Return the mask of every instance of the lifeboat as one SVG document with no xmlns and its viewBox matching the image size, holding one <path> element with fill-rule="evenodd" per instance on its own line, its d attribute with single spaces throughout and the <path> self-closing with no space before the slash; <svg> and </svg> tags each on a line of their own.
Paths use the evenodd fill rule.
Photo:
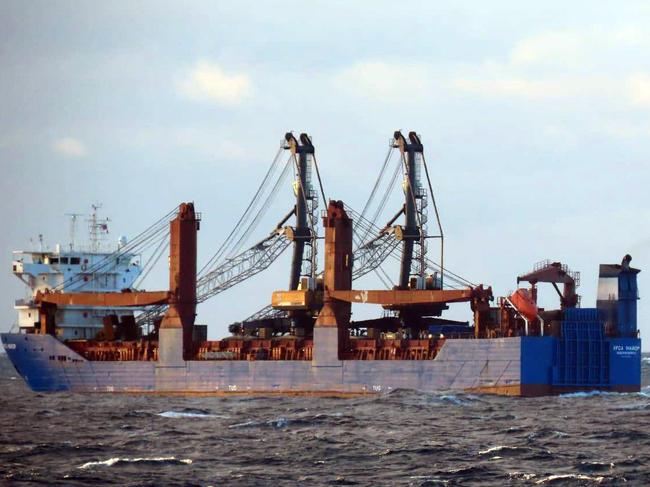
<svg viewBox="0 0 650 487">
<path fill-rule="evenodd" d="M 530 291 L 526 289 L 520 288 L 513 292 L 509 299 L 516 309 L 527 319 L 531 321 L 536 319 L 538 315 L 538 307 L 533 299 Z"/>
</svg>

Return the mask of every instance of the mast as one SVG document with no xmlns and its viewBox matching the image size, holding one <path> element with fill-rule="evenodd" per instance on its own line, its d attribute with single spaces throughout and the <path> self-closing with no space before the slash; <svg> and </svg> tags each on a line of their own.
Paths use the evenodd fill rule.
<svg viewBox="0 0 650 487">
<path fill-rule="evenodd" d="M 418 154 L 422 155 L 423 147 L 419 139 L 414 133 L 409 134 L 410 144 L 399 131 L 395 131 L 394 136 L 394 147 L 399 148 L 403 158 L 405 176 L 404 185 L 405 204 L 404 202 L 405 226 L 401 230 L 400 235 L 402 242 L 402 253 L 400 265 L 400 272 L 398 285 L 400 289 L 408 289 L 413 259 L 414 243 L 422 240 L 423 234 L 422 223 L 418 217 L 418 208 L 415 200 L 420 197 L 417 191 L 420 185 L 416 164 Z M 424 247 L 421 248 L 420 257 L 424 259 Z M 420 273 L 424 272 L 425 266 L 420 263 Z"/>
<path fill-rule="evenodd" d="M 99 253 L 102 237 L 102 235 L 108 233 L 108 224 L 111 220 L 107 218 L 99 219 L 97 215 L 97 210 L 101 209 L 102 205 L 100 203 L 92 204 L 92 212 L 88 221 L 89 225 L 90 249 L 91 253 Z"/>
<path fill-rule="evenodd" d="M 71 252 L 73 252 L 75 247 L 76 234 L 77 218 L 84 215 L 80 213 L 68 213 L 65 215 L 70 217 L 70 227 L 69 232 L 70 236 L 69 247 Z"/>
<path fill-rule="evenodd" d="M 308 206 L 308 201 L 313 203 L 316 196 L 312 190 L 309 176 L 310 170 L 309 158 L 314 155 L 314 147 L 309 137 L 304 133 L 300 135 L 300 144 L 291 132 L 284 135 L 287 143 L 286 149 L 290 150 L 296 163 L 296 179 L 294 183 L 294 193 L 296 198 L 295 209 L 295 226 L 288 236 L 293 242 L 293 251 L 290 271 L 289 290 L 298 290 L 301 275 L 306 243 L 311 242 L 309 261 L 310 267 L 309 277 L 314 277 L 315 269 L 315 246 L 312 241 L 315 235 L 311 229 L 313 217 L 311 213 L 315 207 L 314 203 Z"/>
</svg>

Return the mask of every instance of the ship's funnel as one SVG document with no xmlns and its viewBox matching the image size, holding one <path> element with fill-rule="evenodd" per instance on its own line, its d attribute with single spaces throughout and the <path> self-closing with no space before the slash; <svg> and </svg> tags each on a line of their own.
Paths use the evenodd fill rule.
<svg viewBox="0 0 650 487">
<path fill-rule="evenodd" d="M 637 324 L 637 302 L 638 298 L 637 275 L 641 270 L 630 267 L 632 257 L 628 254 L 623 259 L 621 264 L 600 264 L 599 274 L 597 306 L 608 329 L 612 331 L 614 335 L 624 337 L 636 337 L 638 333 Z"/>
</svg>

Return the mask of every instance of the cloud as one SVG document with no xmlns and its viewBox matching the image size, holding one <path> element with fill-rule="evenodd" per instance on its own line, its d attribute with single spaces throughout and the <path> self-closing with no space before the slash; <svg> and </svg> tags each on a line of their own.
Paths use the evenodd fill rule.
<svg viewBox="0 0 650 487">
<path fill-rule="evenodd" d="M 493 79 L 469 78 L 462 77 L 453 80 L 452 85 L 459 90 L 480 95 L 491 97 L 518 97 L 532 99 L 555 98 L 569 94 L 574 90 L 570 85 L 566 85 L 561 82 L 544 80 L 532 80 L 521 77 L 507 76 L 506 77 Z"/>
<path fill-rule="evenodd" d="M 487 97 L 496 98 L 500 97 L 513 99 L 540 100 L 593 97 L 607 98 L 613 96 L 620 87 L 620 82 L 597 76 L 551 76 L 537 77 L 514 73 L 504 70 L 503 74 L 493 74 L 486 72 L 480 74 L 456 78 L 451 82 L 454 88 L 461 91 Z"/>
<path fill-rule="evenodd" d="M 224 134 L 224 129 L 197 128 L 195 127 L 179 127 L 171 131 L 167 135 L 167 139 L 171 141 L 176 147 L 192 150 L 200 154 L 208 155 L 221 160 L 243 160 L 252 155 L 247 148 L 249 146 L 237 140 L 230 134 Z M 220 137 L 215 137 L 215 133 L 219 133 Z"/>
<path fill-rule="evenodd" d="M 637 105 L 648 106 L 650 107 L 650 76 L 646 75 L 638 74 L 630 77 L 628 81 L 629 91 L 632 103 Z"/>
<path fill-rule="evenodd" d="M 390 64 L 378 61 L 366 61 L 352 65 L 334 76 L 333 81 L 336 88 L 374 100 L 380 100 L 385 103 L 389 102 L 416 101 L 431 97 L 431 84 L 434 80 L 434 76 L 429 66 L 423 63 L 405 64 Z"/>
<path fill-rule="evenodd" d="M 87 154 L 87 150 L 84 144 L 79 140 L 75 138 L 71 137 L 64 137 L 54 141 L 53 146 L 54 151 L 66 157 L 75 158 L 79 158 L 83 157 Z"/>
<path fill-rule="evenodd" d="M 622 121 L 609 121 L 604 123 L 600 126 L 602 134 L 619 139 L 625 139 L 646 138 L 650 136 L 650 125 L 642 123 L 637 123 Z"/>
<path fill-rule="evenodd" d="M 503 56 L 501 60 L 488 59 L 477 65 L 463 67 L 464 73 L 455 75 L 450 82 L 454 90 L 487 98 L 502 98 L 536 100 L 564 99 L 569 100 L 608 100 L 620 105 L 633 105 L 650 106 L 650 76 L 638 72 L 638 56 L 650 48 L 650 35 L 632 26 L 607 28 L 596 26 L 582 29 L 551 30 L 518 40 Z"/>
<path fill-rule="evenodd" d="M 550 31 L 528 38 L 523 39 L 515 45 L 510 54 L 510 59 L 513 64 L 518 65 L 528 65 L 552 62 L 566 64 L 577 60 L 584 51 L 585 47 L 585 36 L 579 32 L 571 31 Z"/>
<path fill-rule="evenodd" d="M 230 106 L 240 104 L 252 95 L 253 86 L 249 76 L 243 73 L 228 74 L 219 65 L 203 61 L 197 63 L 194 67 L 178 85 L 179 91 L 185 96 L 193 100 L 210 102 Z"/>
<path fill-rule="evenodd" d="M 596 26 L 590 28 L 578 29 L 550 30 L 522 39 L 516 43 L 510 53 L 510 61 L 513 66 L 556 66 L 571 69 L 580 69 L 606 62 L 621 56 L 625 57 L 634 48 L 640 48 L 644 50 L 650 47 L 650 36 L 645 30 L 630 26 L 605 28 Z"/>
</svg>

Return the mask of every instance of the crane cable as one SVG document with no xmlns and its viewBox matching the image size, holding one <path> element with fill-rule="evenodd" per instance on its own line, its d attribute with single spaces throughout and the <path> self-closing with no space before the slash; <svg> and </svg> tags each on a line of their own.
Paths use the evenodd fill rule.
<svg viewBox="0 0 650 487">
<path fill-rule="evenodd" d="M 362 228 L 362 230 L 369 228 L 374 232 L 380 232 L 380 229 L 367 219 L 363 218 L 360 214 L 350 207 L 346 205 L 346 210 L 356 218 L 358 223 Z M 445 268 L 445 273 L 449 275 L 451 280 L 457 284 L 464 286 L 468 286 L 475 287 L 475 284 L 459 275 Z M 428 265 L 435 268 L 440 269 L 440 264 L 439 264 L 432 260 L 427 258 Z M 397 249 L 393 249 L 389 255 L 393 258 L 399 260 L 399 256 L 395 254 Z"/>
<path fill-rule="evenodd" d="M 389 182 L 389 184 L 375 213 L 372 220 L 370 220 L 371 225 L 376 225 L 379 215 L 383 212 L 385 208 L 389 198 L 394 190 L 395 184 L 399 175 L 401 167 L 401 164 L 398 163 L 396 166 L 393 174 Z"/>
<path fill-rule="evenodd" d="M 374 199 L 383 179 L 388 165 L 393 153 L 393 147 L 389 145 L 389 148 L 377 177 L 370 194 L 365 204 L 361 214 L 356 213 L 359 217 L 364 219 L 367 212 L 370 208 Z M 366 232 L 361 239 L 364 242 L 367 237 L 369 232 Z"/>
<path fill-rule="evenodd" d="M 157 263 L 168 246 L 169 242 L 169 232 L 166 232 L 162 237 L 158 243 L 156 248 L 142 268 L 142 269 L 146 271 L 137 278 L 132 287 L 136 289 L 142 284 L 153 268 Z"/>
<path fill-rule="evenodd" d="M 323 186 L 319 169 L 315 153 L 313 153 L 312 156 L 313 159 L 319 185 L 323 199 L 323 204 L 326 208 L 327 206 L 327 201 L 323 187 Z"/>
<path fill-rule="evenodd" d="M 440 218 L 435 197 L 432 186 L 429 174 L 428 165 L 425 158 L 424 153 L 422 153 L 422 160 L 432 201 L 439 231 L 439 238 L 441 239 L 440 256 L 440 266 L 441 280 L 444 284 L 444 278 L 446 269 L 444 267 L 444 235 Z"/>
<path fill-rule="evenodd" d="M 227 237 L 215 253 L 206 263 L 201 269 L 198 274 L 202 274 L 207 268 L 212 266 L 222 255 L 235 237 L 235 232 L 241 229 L 244 221 L 248 219 L 248 215 L 259 199 L 263 189 L 265 188 L 272 174 L 276 171 L 277 163 L 283 150 L 283 146 L 280 146 L 257 190 L 249 204 Z"/>
<path fill-rule="evenodd" d="M 380 183 L 383 178 L 386 169 L 393 153 L 394 148 L 390 145 L 386 156 L 379 173 L 372 190 L 370 195 L 364 206 L 361 216 L 364 217 L 372 202 L 374 198 L 379 187 Z"/>
<path fill-rule="evenodd" d="M 91 275 L 103 270 L 108 266 L 117 267 L 120 257 L 125 255 L 137 253 L 138 249 L 143 246 L 152 239 L 156 238 L 160 233 L 166 229 L 169 222 L 170 217 L 178 211 L 178 206 L 169 212 L 132 239 L 128 244 L 116 251 L 105 256 L 99 261 L 88 268 L 83 270 L 83 273 L 76 274 L 52 289 L 55 291 L 61 290 L 68 286 L 74 284 Z"/>
<path fill-rule="evenodd" d="M 239 254 L 244 244 L 257 227 L 262 217 L 266 213 L 278 192 L 278 189 L 288 174 L 290 166 L 290 160 L 287 160 L 283 169 L 270 192 L 254 217 L 237 241 L 228 254 L 228 258 L 232 258 Z"/>
<path fill-rule="evenodd" d="M 345 205 L 345 210 L 352 215 L 353 219 L 357 221 L 357 225 L 367 234 L 373 231 L 372 224 L 367 220 L 363 216 L 347 205 Z M 379 264 L 372 268 L 373 271 L 387 289 L 391 289 L 392 285 L 390 277 L 386 271 Z M 364 243 L 358 232 L 354 230 L 353 234 L 353 238 L 356 239 L 357 250 L 363 247 Z"/>
</svg>

